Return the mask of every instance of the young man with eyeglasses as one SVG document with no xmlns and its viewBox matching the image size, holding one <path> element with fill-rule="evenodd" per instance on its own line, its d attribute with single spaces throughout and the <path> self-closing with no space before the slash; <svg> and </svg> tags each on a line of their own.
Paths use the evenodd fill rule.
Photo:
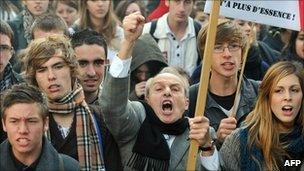
<svg viewBox="0 0 304 171">
<path fill-rule="evenodd" d="M 239 72 L 245 52 L 247 38 L 239 26 L 235 23 L 229 20 L 225 20 L 221 19 L 218 24 L 214 49 L 212 57 L 213 64 L 212 62 L 210 73 L 210 78 L 205 111 L 204 115 L 209 119 L 211 128 L 212 126 L 216 132 L 213 137 L 216 142 L 217 147 L 220 148 L 221 144 L 230 133 L 237 128 L 253 108 L 257 95 L 259 82 L 243 77 L 238 108 L 237 107 L 236 117 L 231 117 L 231 110 L 234 104 L 234 100 L 236 95 L 238 79 L 239 79 Z M 196 101 L 198 94 L 199 83 L 191 86 L 190 91 L 190 99 L 189 116 L 193 117 L 195 113 Z M 200 51 L 203 55 L 206 41 L 207 26 L 201 30 L 198 36 L 198 46 L 200 47 Z M 200 82 L 204 84 L 203 80 Z"/>
<path fill-rule="evenodd" d="M 9 25 L 3 20 L 0 20 L 0 71 L 0 91 L 1 93 L 5 90 L 11 87 L 12 85 L 17 84 L 23 82 L 23 80 L 21 76 L 13 70 L 13 68 L 10 62 L 10 60 L 13 55 L 14 51 L 12 46 L 13 36 L 13 32 Z M 6 139 L 6 133 L 3 131 L 1 123 L 0 125 L 0 143 Z"/>
<path fill-rule="evenodd" d="M 1 20 L 0 23 L 0 50 L 0 88 L 1 92 L 9 88 L 14 84 L 15 84 L 19 83 L 24 81 L 23 80 L 20 75 L 15 72 L 12 67 L 10 60 L 14 53 L 14 50 L 12 46 L 13 36 L 13 32 L 9 25 L 3 20 Z"/>
</svg>

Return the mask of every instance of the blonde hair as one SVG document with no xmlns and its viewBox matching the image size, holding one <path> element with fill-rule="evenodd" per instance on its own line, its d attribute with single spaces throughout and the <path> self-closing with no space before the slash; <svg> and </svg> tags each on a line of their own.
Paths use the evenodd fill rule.
<svg viewBox="0 0 304 171">
<path fill-rule="evenodd" d="M 103 36 L 108 44 L 111 44 L 111 41 L 115 38 L 116 30 L 116 26 L 118 25 L 119 21 L 115 15 L 113 8 L 113 3 L 114 2 L 110 1 L 109 8 L 108 12 L 103 19 L 103 26 L 101 27 L 98 30 L 94 30 L 96 31 Z M 85 28 L 89 28 L 93 29 L 92 23 L 90 17 L 89 12 L 87 8 L 87 1 L 89 0 L 81 0 L 79 4 L 79 16 L 80 14 L 79 23 L 80 30 L 87 29 Z"/>
<path fill-rule="evenodd" d="M 299 63 L 286 61 L 282 61 L 275 64 L 270 67 L 264 77 L 260 86 L 256 105 L 254 109 L 247 117 L 245 121 L 245 126 L 249 128 L 248 135 L 249 139 L 248 143 L 250 148 L 254 144 L 261 148 L 266 164 L 267 170 L 278 170 L 278 166 L 276 160 L 278 156 L 286 155 L 286 151 L 283 149 L 289 144 L 284 144 L 280 143 L 279 138 L 279 134 L 281 134 L 277 130 L 279 126 L 279 122 L 276 118 L 272 112 L 271 108 L 270 99 L 274 92 L 274 88 L 281 79 L 287 76 L 292 74 L 296 75 L 299 79 L 300 84 L 302 91 L 302 95 L 304 90 L 304 75 L 303 66 Z M 304 132 L 304 110 L 302 105 L 301 108 L 295 120 L 295 124 L 299 124 Z M 302 104 L 304 104 L 304 98 L 302 98 Z"/>
<path fill-rule="evenodd" d="M 73 84 L 76 80 L 77 70 L 77 61 L 75 57 L 74 51 L 68 39 L 61 35 L 52 35 L 50 36 L 45 37 L 47 38 L 42 38 L 35 40 L 31 42 L 27 49 L 27 53 L 25 57 L 26 75 L 26 77 L 29 83 L 33 85 L 38 86 L 38 84 L 36 80 L 36 70 L 56 54 L 62 52 L 62 58 L 67 64 L 70 68 L 72 81 Z"/>
</svg>

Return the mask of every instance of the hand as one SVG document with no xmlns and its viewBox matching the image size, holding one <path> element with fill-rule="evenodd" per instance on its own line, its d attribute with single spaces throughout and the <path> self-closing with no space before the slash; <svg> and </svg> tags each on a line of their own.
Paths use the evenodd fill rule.
<svg viewBox="0 0 304 171">
<path fill-rule="evenodd" d="M 140 97 L 145 94 L 146 81 L 143 81 L 135 85 L 135 92 L 137 97 Z"/>
<path fill-rule="evenodd" d="M 126 16 L 123 20 L 123 24 L 122 24 L 124 31 L 124 36 L 125 40 L 129 42 L 133 42 L 137 40 L 137 39 L 142 33 L 143 27 L 145 23 L 145 18 L 139 13 L 141 12 L 136 12 Z"/>
<path fill-rule="evenodd" d="M 135 43 L 135 42 L 142 33 L 143 28 L 145 20 L 145 18 L 139 13 L 141 12 L 135 12 L 125 17 L 123 21 L 124 37 L 124 38 L 121 44 L 121 48 L 118 54 L 118 57 L 123 60 L 130 58 L 132 53 L 133 47 Z"/>
<path fill-rule="evenodd" d="M 196 116 L 198 117 L 190 118 L 189 119 L 189 123 L 190 127 L 189 138 L 192 139 L 196 140 L 198 142 L 199 146 L 203 146 L 204 145 L 209 141 L 211 141 L 211 139 L 209 133 L 209 122 L 208 118 L 207 118 L 203 116 Z"/>
<path fill-rule="evenodd" d="M 220 123 L 219 127 L 217 131 L 217 137 L 220 142 L 224 142 L 225 138 L 229 135 L 230 135 L 232 131 L 236 129 L 236 126 L 237 122 L 235 118 L 234 117 L 230 117 L 228 118 L 222 119 Z"/>
</svg>

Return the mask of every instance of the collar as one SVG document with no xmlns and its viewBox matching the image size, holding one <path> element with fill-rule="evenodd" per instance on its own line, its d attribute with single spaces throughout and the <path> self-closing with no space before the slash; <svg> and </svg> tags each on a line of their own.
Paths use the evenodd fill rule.
<svg viewBox="0 0 304 171">
<path fill-rule="evenodd" d="M 171 30 L 169 26 L 167 21 L 168 19 L 168 14 L 170 13 L 167 13 L 162 16 L 162 17 L 157 20 L 157 23 L 156 30 L 161 30 L 159 31 L 155 31 L 154 34 L 155 37 L 160 39 L 164 38 L 162 39 L 168 38 L 168 35 L 174 35 L 174 34 Z M 188 37 L 195 37 L 194 21 L 193 20 L 191 17 L 188 17 L 188 25 L 186 29 L 186 32 L 183 38 L 181 39 L 184 39 Z"/>
</svg>

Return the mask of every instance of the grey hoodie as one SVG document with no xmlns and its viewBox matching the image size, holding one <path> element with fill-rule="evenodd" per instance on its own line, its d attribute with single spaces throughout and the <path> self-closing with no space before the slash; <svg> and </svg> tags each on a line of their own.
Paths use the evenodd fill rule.
<svg viewBox="0 0 304 171">
<path fill-rule="evenodd" d="M 135 75 L 136 69 L 138 68 L 143 64 L 147 64 L 149 68 L 151 76 L 152 77 L 156 75 L 161 69 L 167 66 L 168 66 L 166 61 L 161 52 L 156 42 L 151 35 L 147 33 L 140 36 L 138 40 L 135 43 L 132 54 L 132 60 L 130 69 L 131 71 L 131 77 L 130 96 L 130 100 L 139 100 L 135 93 L 135 85 L 139 82 L 136 82 Z"/>
</svg>

